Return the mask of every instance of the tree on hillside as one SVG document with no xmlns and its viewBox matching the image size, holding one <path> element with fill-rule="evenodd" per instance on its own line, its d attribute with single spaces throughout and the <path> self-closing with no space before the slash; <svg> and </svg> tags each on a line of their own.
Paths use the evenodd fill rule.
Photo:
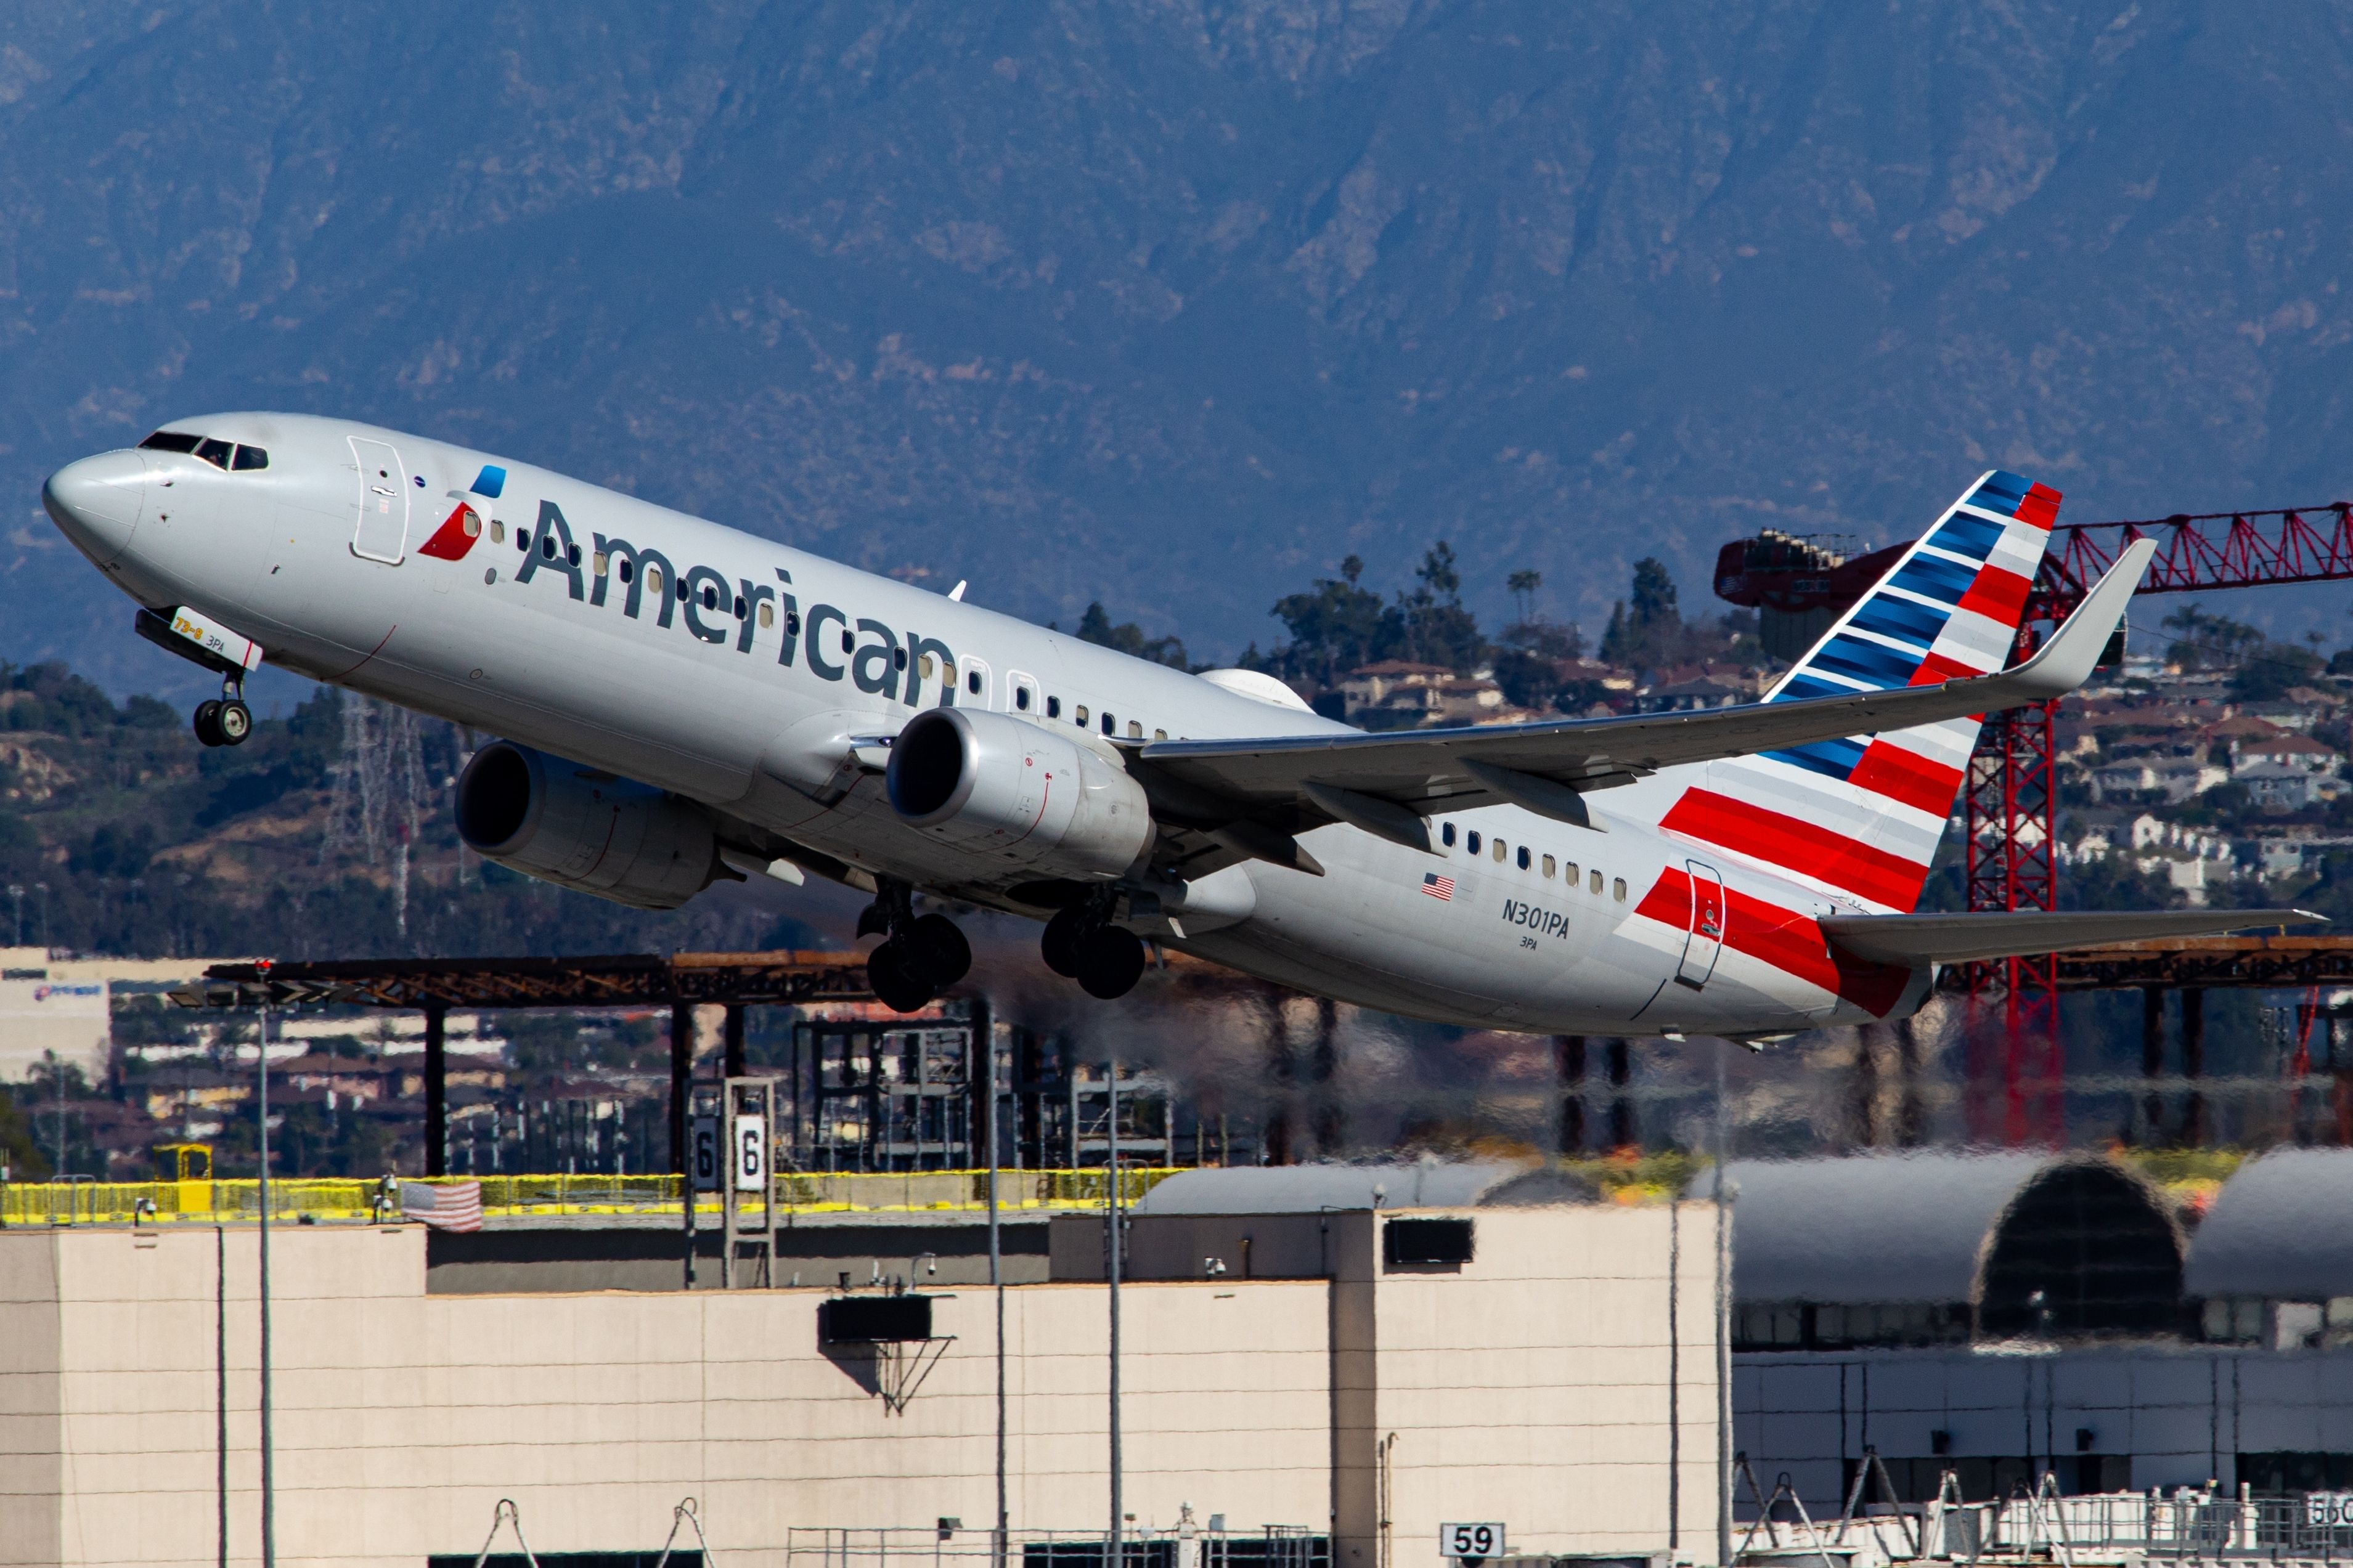
<svg viewBox="0 0 2353 1568">
<path fill-rule="evenodd" d="M 1282 672 L 1294 678 L 1306 678 L 1325 688 L 1335 687 L 1348 671 L 1374 660 L 1382 643 L 1387 608 L 1380 595 L 1358 585 L 1365 564 L 1353 552 L 1342 562 L 1338 578 L 1317 579 L 1309 591 L 1278 599 L 1271 613 L 1283 623 L 1292 639 L 1272 657 L 1288 662 Z"/>
<path fill-rule="evenodd" d="M 1113 626 L 1100 601 L 1091 602 L 1082 618 L 1076 634 L 1082 640 L 1181 669 L 1189 668 L 1185 645 L 1176 637 L 1147 638 L 1134 621 Z"/>
<path fill-rule="evenodd" d="M 1400 656 L 1412 661 L 1446 667 L 1466 675 L 1483 663 L 1490 649 L 1472 616 L 1460 602 L 1461 579 L 1455 555 L 1448 541 L 1439 541 L 1430 547 L 1415 574 L 1421 586 L 1398 600 L 1406 627 L 1406 643 Z"/>
<path fill-rule="evenodd" d="M 1609 662 L 1636 668 L 1673 660 L 1681 653 L 1684 629 L 1678 604 L 1678 592 L 1667 567 L 1654 557 L 1644 557 L 1634 564 L 1629 600 L 1617 601 L 1600 645 L 1601 657 Z"/>
<path fill-rule="evenodd" d="M 2261 647 L 2266 640 L 2260 628 L 2222 616 L 2209 614 L 2193 601 L 2168 614 L 2160 624 L 2177 635 L 2167 649 L 2167 661 L 2186 673 L 2231 669 L 2242 663 L 2249 654 Z"/>
</svg>

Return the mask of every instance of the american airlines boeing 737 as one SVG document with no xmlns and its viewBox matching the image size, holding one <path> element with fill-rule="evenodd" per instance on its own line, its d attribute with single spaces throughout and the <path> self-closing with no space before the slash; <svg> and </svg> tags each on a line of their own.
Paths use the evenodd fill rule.
<svg viewBox="0 0 2353 1568">
<path fill-rule="evenodd" d="M 1146 966 L 1145 938 L 1304 991 L 1426 1019 L 1498 1029 L 1750 1038 L 1905 1016 L 1924 1003 L 1937 964 L 2318 918 L 2293 910 L 1914 913 L 1984 712 L 2061 696 L 2089 677 L 2155 548 L 2137 542 L 2034 656 L 2005 668 L 2061 497 L 2006 471 L 1985 473 L 1758 703 L 1709 710 L 1367 734 L 1317 715 L 1278 680 L 1240 668 L 1186 674 L 913 586 L 533 467 L 434 440 L 318 416 L 243 413 L 172 421 L 135 447 L 76 460 L 47 479 L 43 502 L 63 533 L 136 605 L 139 631 L 224 679 L 194 721 L 206 744 L 238 744 L 251 731 L 242 679 L 261 662 L 506 737 L 476 752 L 457 786 L 458 830 L 483 857 L 546 881 L 647 909 L 673 909 L 720 879 L 827 877 L 873 896 L 860 921 L 875 994 L 902 1012 L 923 1006 L 965 976 L 971 949 L 945 912 L 917 912 L 917 893 L 1042 920 L 1044 962 L 1099 998 L 1124 994 Z"/>
</svg>

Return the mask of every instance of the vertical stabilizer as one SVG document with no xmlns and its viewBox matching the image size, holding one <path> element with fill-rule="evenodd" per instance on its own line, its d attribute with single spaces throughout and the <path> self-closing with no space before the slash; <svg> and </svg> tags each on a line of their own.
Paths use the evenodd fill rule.
<svg viewBox="0 0 2353 1568">
<path fill-rule="evenodd" d="M 1710 763 L 1673 801 L 1661 819 L 1662 828 L 1809 881 L 1870 910 L 1914 910 L 1980 728 L 1974 717 Z M 2059 491 L 1996 469 L 1983 476 L 1829 631 L 1767 696 L 1767 702 L 1885 689 L 1991 672 L 2006 664 L 2062 499 Z"/>
</svg>

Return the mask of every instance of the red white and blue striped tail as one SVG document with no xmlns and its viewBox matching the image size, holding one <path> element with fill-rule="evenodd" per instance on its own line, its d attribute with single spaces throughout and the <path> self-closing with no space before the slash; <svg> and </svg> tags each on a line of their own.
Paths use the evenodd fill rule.
<svg viewBox="0 0 2353 1568">
<path fill-rule="evenodd" d="M 1666 809 L 1661 827 L 1812 883 L 1869 910 L 1907 912 L 1915 908 L 1976 742 L 1979 721 L 1972 718 L 1815 744 L 1712 763 Z M 2062 500 L 2059 491 L 2013 474 L 1996 469 L 1983 476 L 1810 651 L 1766 697 L 1767 702 L 1888 689 L 1991 672 L 2006 665 Z"/>
</svg>

